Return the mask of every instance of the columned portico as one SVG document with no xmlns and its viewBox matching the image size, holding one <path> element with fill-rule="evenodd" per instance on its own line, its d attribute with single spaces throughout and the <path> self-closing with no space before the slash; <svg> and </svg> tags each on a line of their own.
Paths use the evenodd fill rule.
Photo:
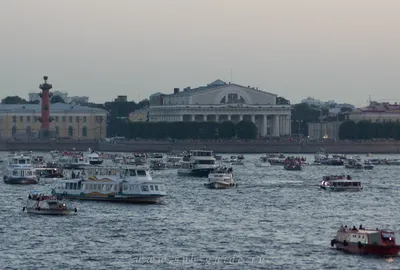
<svg viewBox="0 0 400 270">
<path fill-rule="evenodd" d="M 258 130 L 258 134 L 263 137 L 268 136 L 272 136 L 276 137 L 290 134 L 290 126 L 291 105 L 276 105 L 276 95 L 253 88 L 232 84 L 228 84 L 218 80 L 206 86 L 195 89 L 185 89 L 185 91 L 176 91 L 170 95 L 163 95 L 161 103 L 154 105 L 150 103 L 149 116 L 149 122 L 170 121 L 214 121 L 219 122 L 230 121 L 236 124 L 241 121 L 250 121 L 254 123 Z"/>
</svg>

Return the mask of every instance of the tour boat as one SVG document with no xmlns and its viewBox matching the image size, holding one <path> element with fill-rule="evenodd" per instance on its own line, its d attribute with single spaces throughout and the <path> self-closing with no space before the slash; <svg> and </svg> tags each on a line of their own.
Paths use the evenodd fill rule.
<svg viewBox="0 0 400 270">
<path fill-rule="evenodd" d="M 360 181 L 353 180 L 352 181 L 351 176 L 347 175 L 347 177 L 344 175 L 332 175 L 328 176 L 324 176 L 320 186 L 323 189 L 333 191 L 361 191 L 363 188 Z"/>
<path fill-rule="evenodd" d="M 92 200 L 103 201 L 125 202 L 138 203 L 154 203 L 158 202 L 160 198 L 167 196 L 165 185 L 162 181 L 153 181 L 148 168 L 143 166 L 125 165 L 118 167 L 91 167 L 85 170 L 76 179 L 63 180 L 58 183 L 58 187 L 52 190 L 52 195 L 61 196 L 68 199 Z"/>
<path fill-rule="evenodd" d="M 150 160 L 150 162 L 149 166 L 151 170 L 165 170 L 166 168 L 166 163 L 165 163 L 161 160 Z"/>
<path fill-rule="evenodd" d="M 63 178 L 63 170 L 60 168 L 52 168 L 47 167 L 43 168 L 36 168 L 36 175 L 40 178 Z"/>
<path fill-rule="evenodd" d="M 336 246 L 336 249 L 345 251 L 350 253 L 359 254 L 366 254 L 384 256 L 398 256 L 400 252 L 400 246 L 396 244 L 395 237 L 395 233 L 389 230 L 369 229 L 364 228 L 361 226 L 357 229 L 354 225 L 352 229 L 342 226 L 337 232 L 336 237 L 330 241 L 332 247 Z"/>
<path fill-rule="evenodd" d="M 6 169 L 3 179 L 6 184 L 37 184 L 39 180 L 35 172 L 35 168 L 32 167 L 32 161 L 30 156 L 26 156 L 22 154 L 23 155 L 16 155 L 11 158 L 8 169 Z"/>
<path fill-rule="evenodd" d="M 77 213 L 77 209 L 72 207 L 69 203 L 56 196 L 47 196 L 35 193 L 33 194 L 29 194 L 29 196 L 25 207 L 23 207 L 23 211 L 27 210 L 27 213 L 39 214 L 44 215 L 66 215 L 73 214 Z"/>
<path fill-rule="evenodd" d="M 93 151 L 90 149 L 88 149 L 88 153 L 85 156 L 86 159 L 88 160 L 90 165 L 100 165 L 104 162 L 103 161 L 100 157 L 99 154 L 94 151 Z"/>
<path fill-rule="evenodd" d="M 213 150 L 191 150 L 189 154 L 183 157 L 183 161 L 181 162 L 181 166 L 178 170 L 178 175 L 182 175 L 202 177 L 207 177 L 216 167 L 215 163 L 216 161 L 213 155 Z"/>
<path fill-rule="evenodd" d="M 272 165 L 268 162 L 268 157 L 264 156 L 262 157 L 261 157 L 258 159 L 260 160 L 254 163 L 256 167 L 268 167 Z"/>
<path fill-rule="evenodd" d="M 289 162 L 284 165 L 284 169 L 290 171 L 301 171 L 303 168 L 301 163 L 300 162 L 292 161 L 290 162 Z"/>
<path fill-rule="evenodd" d="M 83 156 L 83 154 L 74 152 L 65 152 L 60 156 L 59 161 L 60 165 L 61 164 L 64 169 L 82 169 L 86 167 L 91 165 L 88 159 Z"/>
<path fill-rule="evenodd" d="M 217 168 L 212 172 L 209 174 L 207 183 L 204 183 L 205 187 L 212 189 L 226 189 L 231 187 L 235 187 L 236 185 L 233 175 L 233 171 L 232 168 L 228 168 L 222 167 L 221 168 Z"/>
<path fill-rule="evenodd" d="M 284 155 L 282 154 L 270 154 L 266 156 L 267 158 L 268 163 L 271 165 L 284 165 L 286 159 Z"/>
</svg>

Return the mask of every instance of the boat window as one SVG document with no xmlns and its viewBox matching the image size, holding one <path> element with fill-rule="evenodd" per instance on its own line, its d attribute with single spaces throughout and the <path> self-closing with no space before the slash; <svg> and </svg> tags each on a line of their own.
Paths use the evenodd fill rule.
<svg viewBox="0 0 400 270">
<path fill-rule="evenodd" d="M 150 190 L 153 191 L 154 191 L 154 189 L 153 185 L 150 185 Z"/>
<path fill-rule="evenodd" d="M 13 172 L 13 176 L 17 176 L 18 174 L 18 172 L 14 170 Z"/>
<path fill-rule="evenodd" d="M 159 190 L 157 185 L 154 186 L 156 191 L 158 191 Z"/>
<path fill-rule="evenodd" d="M 136 176 L 136 171 L 131 169 L 130 171 L 129 169 L 129 173 L 131 173 L 128 175 L 132 176 Z"/>
<path fill-rule="evenodd" d="M 137 173 L 138 176 L 146 176 L 146 174 L 145 170 L 138 170 Z"/>
<path fill-rule="evenodd" d="M 146 191 L 144 192 L 149 191 L 149 187 L 145 185 L 142 185 L 141 187 L 141 191 Z"/>
<path fill-rule="evenodd" d="M 164 191 L 164 186 L 162 185 L 160 185 L 160 190 L 163 191 Z"/>
<path fill-rule="evenodd" d="M 123 187 L 124 190 L 129 190 L 129 185 L 128 184 L 124 184 Z"/>
</svg>

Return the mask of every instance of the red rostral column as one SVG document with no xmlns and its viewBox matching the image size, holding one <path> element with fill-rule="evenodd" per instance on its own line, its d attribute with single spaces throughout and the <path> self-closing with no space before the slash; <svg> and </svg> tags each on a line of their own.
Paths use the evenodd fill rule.
<svg viewBox="0 0 400 270">
<path fill-rule="evenodd" d="M 38 87 L 42 90 L 41 96 L 42 100 L 41 121 L 41 133 L 42 137 L 48 137 L 49 135 L 50 115 L 50 89 L 52 89 L 52 85 L 47 83 L 48 76 L 43 76 L 44 81 L 45 82 Z"/>
</svg>

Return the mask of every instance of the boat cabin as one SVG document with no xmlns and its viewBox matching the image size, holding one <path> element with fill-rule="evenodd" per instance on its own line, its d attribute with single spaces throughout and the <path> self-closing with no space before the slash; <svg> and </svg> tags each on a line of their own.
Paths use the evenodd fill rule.
<svg viewBox="0 0 400 270">
<path fill-rule="evenodd" d="M 355 228 L 351 229 L 343 228 L 343 227 L 338 230 L 337 236 L 337 240 L 342 241 L 340 242 L 346 241 L 350 243 L 356 243 L 360 242 L 361 244 L 365 244 L 378 245 L 387 246 L 396 245 L 395 237 L 395 233 L 390 231 L 381 230 L 365 229 L 366 228 L 359 229 Z"/>
<path fill-rule="evenodd" d="M 143 177 L 150 176 L 149 172 L 144 168 L 134 168 L 136 167 L 130 168 L 106 168 L 101 167 L 97 168 L 91 168 L 87 169 L 82 172 L 83 175 L 87 174 L 89 176 L 117 176 L 121 178 L 134 177 Z"/>
<path fill-rule="evenodd" d="M 10 162 L 10 166 L 32 166 L 31 157 L 22 155 L 21 156 L 17 156 L 12 158 Z"/>
<path fill-rule="evenodd" d="M 191 156 L 198 157 L 213 157 L 213 151 L 211 150 L 191 150 L 190 153 Z"/>
<path fill-rule="evenodd" d="M 341 180 L 343 181 L 332 181 L 331 184 L 334 187 L 361 187 L 361 182 L 359 181 Z"/>
</svg>

